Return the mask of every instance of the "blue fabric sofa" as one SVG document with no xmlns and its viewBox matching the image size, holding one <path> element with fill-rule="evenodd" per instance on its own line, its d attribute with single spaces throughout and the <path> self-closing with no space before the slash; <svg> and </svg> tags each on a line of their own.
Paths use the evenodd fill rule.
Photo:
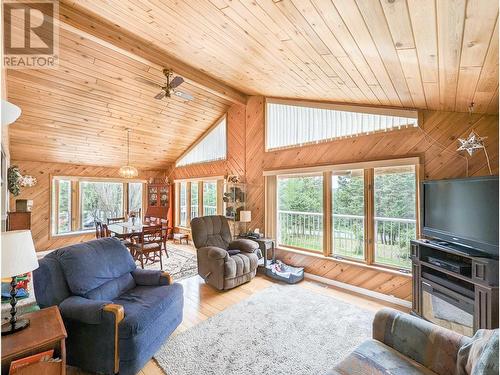
<svg viewBox="0 0 500 375">
<path fill-rule="evenodd" d="M 116 238 L 104 238 L 59 249 L 49 254 L 39 261 L 39 267 L 33 274 L 36 299 L 41 308 L 58 305 L 68 333 L 67 344 L 67 363 L 87 371 L 108 374 L 136 374 L 154 354 L 182 321 L 183 309 L 183 286 L 173 282 L 169 274 L 161 271 L 143 270 L 138 268 L 128 250 Z"/>
</svg>

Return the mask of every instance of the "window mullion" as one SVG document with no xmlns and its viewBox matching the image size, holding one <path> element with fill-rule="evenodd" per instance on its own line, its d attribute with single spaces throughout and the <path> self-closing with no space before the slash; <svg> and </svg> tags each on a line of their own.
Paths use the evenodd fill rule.
<svg viewBox="0 0 500 375">
<path fill-rule="evenodd" d="M 129 207 L 129 191 L 128 187 L 129 187 L 128 183 L 123 182 L 123 198 L 122 196 L 123 201 L 123 217 L 127 217 L 128 219 Z"/>
<path fill-rule="evenodd" d="M 223 199 L 222 199 L 224 192 L 224 181 L 222 180 L 217 180 L 216 183 L 216 214 L 219 215 L 226 215 L 223 211 Z"/>
<path fill-rule="evenodd" d="M 323 252 L 324 256 L 331 256 L 333 249 L 332 238 L 333 236 L 332 229 L 332 174 L 331 170 L 323 173 Z"/>
<path fill-rule="evenodd" d="M 198 186 L 198 217 L 204 216 L 203 213 L 203 181 L 199 181 L 197 182 Z"/>
<path fill-rule="evenodd" d="M 180 201 L 180 183 L 175 183 L 175 189 L 174 194 L 175 192 L 175 203 L 176 207 L 174 207 L 175 209 L 175 225 L 178 226 L 180 225 L 180 212 L 181 208 Z"/>
<path fill-rule="evenodd" d="M 367 264 L 373 264 L 375 256 L 374 253 L 375 246 L 374 241 L 375 230 L 374 225 L 375 225 L 374 216 L 374 193 L 373 189 L 374 177 L 374 172 L 373 168 L 364 170 L 364 184 L 365 188 L 364 192 L 365 206 L 365 260 Z"/>
<path fill-rule="evenodd" d="M 78 192 L 79 182 L 76 180 L 72 180 L 71 183 L 71 224 L 70 231 L 75 231 L 79 229 L 80 228 L 79 211 L 80 213 L 79 198 L 79 190 Z"/>
<path fill-rule="evenodd" d="M 186 185 L 186 227 L 190 227 L 191 215 L 191 182 L 187 182 Z"/>
</svg>

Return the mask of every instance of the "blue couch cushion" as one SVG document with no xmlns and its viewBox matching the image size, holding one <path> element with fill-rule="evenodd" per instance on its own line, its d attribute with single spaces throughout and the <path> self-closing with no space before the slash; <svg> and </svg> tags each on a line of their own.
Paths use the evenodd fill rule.
<svg viewBox="0 0 500 375">
<path fill-rule="evenodd" d="M 154 287 L 148 286 L 137 286 L 113 300 L 113 303 L 119 304 L 124 307 L 125 317 L 119 327 L 119 335 L 120 339 L 131 337 L 141 333 L 153 324 L 158 325 L 158 319 L 162 314 L 170 306 L 179 302 L 182 304 L 183 294 L 183 290 L 182 285 L 175 283 L 171 285 Z"/>
<path fill-rule="evenodd" d="M 134 260 L 125 246 L 116 238 L 103 238 L 70 246 L 57 250 L 59 260 L 71 292 L 76 295 L 84 296 L 89 292 L 108 282 L 134 270 L 136 267 Z"/>
<path fill-rule="evenodd" d="M 122 294 L 136 286 L 135 281 L 131 273 L 125 273 L 125 274 L 107 282 L 94 289 L 86 294 L 86 298 L 94 300 L 112 300 L 118 297 Z"/>
<path fill-rule="evenodd" d="M 70 291 L 64 276 L 64 273 L 61 267 L 58 259 L 57 252 L 52 252 L 39 260 L 39 267 L 33 271 L 33 282 L 36 300 L 40 308 L 44 308 L 55 305 L 59 305 L 63 301 L 71 295 Z"/>
</svg>

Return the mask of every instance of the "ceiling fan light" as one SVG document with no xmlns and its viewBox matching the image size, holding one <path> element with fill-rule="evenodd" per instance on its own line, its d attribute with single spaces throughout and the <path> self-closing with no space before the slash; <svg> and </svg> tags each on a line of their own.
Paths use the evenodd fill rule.
<svg viewBox="0 0 500 375">
<path fill-rule="evenodd" d="M 124 178 L 133 178 L 138 176 L 138 171 L 135 167 L 127 165 L 128 166 L 122 166 L 119 170 L 119 175 Z"/>
</svg>

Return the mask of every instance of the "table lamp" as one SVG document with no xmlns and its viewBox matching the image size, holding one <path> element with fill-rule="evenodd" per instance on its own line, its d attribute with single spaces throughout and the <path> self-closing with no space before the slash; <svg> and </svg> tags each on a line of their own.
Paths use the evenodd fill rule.
<svg viewBox="0 0 500 375">
<path fill-rule="evenodd" d="M 245 234 L 247 231 L 246 223 L 251 222 L 251 211 L 247 211 L 243 210 L 238 214 L 240 215 L 239 219 L 240 219 L 239 221 L 244 223 Z"/>
<path fill-rule="evenodd" d="M 11 308 L 10 312 L 11 316 L 10 321 L 2 325 L 1 335 L 7 335 L 19 331 L 29 326 L 29 319 L 23 319 L 17 320 L 16 313 L 16 306 L 17 302 L 16 297 L 16 276 L 35 270 L 39 266 L 32 237 L 30 230 L 19 230 L 15 231 L 10 231 L 1 233 L 1 277 L 11 277 L 11 281 L 10 300 Z"/>
</svg>

